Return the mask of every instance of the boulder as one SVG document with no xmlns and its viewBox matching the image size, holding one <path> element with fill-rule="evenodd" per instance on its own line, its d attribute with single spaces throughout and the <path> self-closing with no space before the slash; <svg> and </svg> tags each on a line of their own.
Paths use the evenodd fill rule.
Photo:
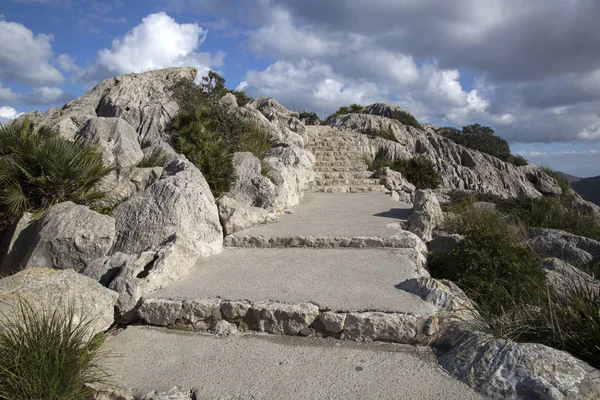
<svg viewBox="0 0 600 400">
<path fill-rule="evenodd" d="M 124 179 L 123 179 L 109 192 L 105 198 L 109 200 L 124 201 L 139 192 L 143 191 L 161 178 L 164 168 L 160 167 L 150 167 L 146 168 L 134 168 L 132 172 Z M 108 203 L 104 200 L 99 202 L 99 204 Z"/>
<path fill-rule="evenodd" d="M 409 182 L 403 177 L 401 173 L 393 170 L 391 168 L 385 167 L 375 172 L 374 177 L 379 179 L 380 183 L 388 189 L 388 190 L 396 193 L 398 201 L 405 203 L 411 204 L 416 189 L 414 185 Z"/>
<path fill-rule="evenodd" d="M 273 98 L 266 97 L 262 97 L 252 101 L 250 104 L 252 106 L 262 113 L 269 121 L 282 129 L 288 129 L 304 137 L 306 133 L 305 125 L 299 120 L 299 114 L 291 111 L 284 107 Z"/>
<path fill-rule="evenodd" d="M 0 280 L 0 319 L 4 315 L 10 317 L 17 311 L 21 300 L 37 311 L 52 312 L 56 311 L 61 313 L 72 312 L 76 323 L 83 321 L 89 322 L 90 336 L 106 330 L 114 323 L 114 306 L 117 300 L 117 294 L 91 279 L 79 274 L 72 270 L 57 270 L 42 268 L 31 268 Z"/>
<path fill-rule="evenodd" d="M 558 258 L 569 263 L 579 265 L 592 265 L 600 260 L 600 242 L 596 241 L 592 239 L 571 234 L 560 230 L 539 228 L 529 228 L 529 243 L 534 250 L 542 257 L 551 257 Z"/>
<path fill-rule="evenodd" d="M 274 222 L 278 219 L 277 215 L 268 211 L 263 208 L 247 206 L 225 195 L 218 199 L 218 203 L 219 215 L 225 235 L 229 235 L 261 224 Z"/>
<path fill-rule="evenodd" d="M 278 196 L 272 206 L 274 212 L 283 212 L 292 208 L 298 205 L 303 196 L 305 190 L 314 179 L 314 175 L 315 156 L 310 152 L 296 146 L 291 145 L 289 146 L 281 146 L 270 149 L 265 156 L 264 162 L 268 175 L 272 180 L 278 189 Z"/>
<path fill-rule="evenodd" d="M 597 386 L 595 393 L 585 393 L 585 387 L 589 388 L 591 375 L 586 372 L 593 369 L 569 354 L 540 344 L 528 343 L 516 343 L 501 339 L 494 339 L 482 333 L 465 331 L 457 329 L 441 337 L 435 344 L 439 352 L 438 363 L 451 374 L 485 396 L 496 399 L 550 399 L 593 398 L 598 395 Z"/>
<path fill-rule="evenodd" d="M 547 258 L 542 261 L 541 266 L 546 274 L 546 281 L 559 297 L 568 301 L 569 299 L 569 292 L 573 289 L 587 286 L 595 291 L 600 290 L 600 281 L 594 279 L 593 277 L 563 261 L 556 258 Z"/>
<path fill-rule="evenodd" d="M 15 223 L 6 229 L 0 241 L 0 276 L 13 273 L 24 269 L 28 258 L 31 252 L 31 246 L 35 239 L 37 234 L 38 224 L 34 214 L 30 213 L 26 213 Z"/>
<path fill-rule="evenodd" d="M 233 182 L 227 194 L 227 196 L 241 203 L 251 207 L 257 207 L 271 210 L 278 196 L 278 190 L 274 183 L 268 178 L 262 175 L 262 169 L 261 160 L 249 152 L 239 152 L 234 154 L 232 162 L 233 166 Z"/>
<path fill-rule="evenodd" d="M 428 252 L 435 256 L 446 254 L 453 250 L 463 239 L 464 241 L 464 236 L 459 234 L 452 234 L 444 232 L 435 232 L 433 240 L 427 243 Z"/>
<path fill-rule="evenodd" d="M 69 202 L 64 202 L 54 206 L 47 211 L 39 222 L 38 231 L 34 241 L 30 244 L 32 251 L 26 263 L 26 268 L 41 268 L 72 269 L 79 272 L 85 269 L 91 261 L 106 256 L 110 252 L 116 236 L 115 221 L 112 217 L 100 214 L 86 207 Z"/>
<path fill-rule="evenodd" d="M 137 132 L 125 120 L 118 118 L 90 118 L 83 126 L 77 134 L 86 141 L 97 144 L 101 150 L 104 161 L 108 164 L 114 164 L 116 167 L 113 178 L 102 184 L 104 189 L 109 190 L 116 186 L 118 181 L 129 174 L 139 163 L 143 158 L 144 155 L 139 145 Z"/>
<path fill-rule="evenodd" d="M 190 245 L 192 250 L 201 256 L 207 256 L 219 253 L 222 249 L 223 234 L 215 201 L 206 181 L 199 170 L 182 156 L 173 160 L 166 166 L 160 179 L 142 192 L 136 194 L 116 208 L 112 214 L 116 220 L 117 236 L 113 250 L 131 254 L 139 253 L 162 244 L 175 235 Z"/>
<path fill-rule="evenodd" d="M 193 250 L 193 245 L 187 242 L 185 238 L 174 235 L 160 245 L 136 255 L 125 257 L 121 255 L 114 255 L 107 261 L 108 265 L 120 265 L 118 273 L 109 284 L 109 288 L 117 292 L 119 296 L 116 307 L 119 322 L 128 322 L 136 318 L 136 307 L 142 296 L 157 290 L 169 283 L 182 278 L 196 263 L 200 254 Z"/>
<path fill-rule="evenodd" d="M 414 233 L 426 242 L 433 240 L 432 233 L 435 228 L 442 225 L 443 221 L 443 213 L 436 195 L 430 190 L 419 190 L 415 193 L 413 211 L 408 220 L 408 230 Z"/>
</svg>

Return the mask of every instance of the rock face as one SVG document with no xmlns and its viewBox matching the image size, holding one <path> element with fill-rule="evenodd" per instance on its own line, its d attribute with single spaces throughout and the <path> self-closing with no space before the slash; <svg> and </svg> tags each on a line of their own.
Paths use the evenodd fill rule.
<svg viewBox="0 0 600 400">
<path fill-rule="evenodd" d="M 363 137 L 378 131 L 392 132 L 397 141 L 391 141 L 378 138 L 374 139 L 356 139 L 357 149 L 374 156 L 379 149 L 387 149 L 394 157 L 409 158 L 417 155 L 424 156 L 433 161 L 442 178 L 443 188 L 463 189 L 494 194 L 504 197 L 526 196 L 536 198 L 548 193 L 560 193 L 561 189 L 556 182 L 542 171 L 532 166 L 517 167 L 486 154 L 461 146 L 437 134 L 433 127 L 425 127 L 421 130 L 403 125 L 399 122 L 385 117 L 391 113 L 392 108 L 382 105 L 375 105 L 367 108 L 369 114 L 349 114 L 336 117 L 326 123 L 332 127 L 355 132 Z"/>
<path fill-rule="evenodd" d="M 10 274 L 24 269 L 28 258 L 31 252 L 31 244 L 36 238 L 38 224 L 33 213 L 25 213 L 18 221 L 6 230 L 0 241 L 0 277 L 5 273 Z"/>
<path fill-rule="evenodd" d="M 0 280 L 0 318 L 4 315 L 11 316 L 14 311 L 18 312 L 20 298 L 35 310 L 41 310 L 51 313 L 55 311 L 62 313 L 72 310 L 76 323 L 82 320 L 90 322 L 90 335 L 107 330 L 113 324 L 114 316 L 114 306 L 117 300 L 117 294 L 91 279 L 81 275 L 72 270 L 59 271 L 50 269 L 32 268 Z"/>
<path fill-rule="evenodd" d="M 464 238 L 464 236 L 459 234 L 451 234 L 443 232 L 436 232 L 434 239 L 427 244 L 428 250 L 432 255 L 436 256 L 446 254 L 453 250 Z"/>
<path fill-rule="evenodd" d="M 583 389 L 590 379 L 588 372 L 591 368 L 567 353 L 538 344 L 528 343 L 517 343 L 491 338 L 479 333 L 458 330 L 440 338 L 436 344 L 442 353 L 438 357 L 439 364 L 450 373 L 482 394 L 495 399 L 554 399 L 587 398 Z"/>
<path fill-rule="evenodd" d="M 222 224 L 225 235 L 230 235 L 236 232 L 244 230 L 264 223 L 275 222 L 278 218 L 276 214 L 270 212 L 263 208 L 257 207 L 250 207 L 242 203 L 227 196 L 222 196 L 218 201 L 219 216 Z"/>
<path fill-rule="evenodd" d="M 529 228 L 529 234 L 530 238 L 529 243 L 538 254 L 543 257 L 554 257 L 573 264 L 590 265 L 600 261 L 600 242 L 594 240 L 589 238 L 577 236 L 563 231 L 551 229 L 537 228 Z"/>
<path fill-rule="evenodd" d="M 31 246 L 31 253 L 26 264 L 26 268 L 41 268 L 72 269 L 78 272 L 82 271 L 94 259 L 105 256 L 110 252 L 116 235 L 115 220 L 109 216 L 102 215 L 85 207 L 69 202 L 64 202 L 53 207 L 46 212 L 39 223 L 38 232 Z"/>
<path fill-rule="evenodd" d="M 543 260 L 541 266 L 546 274 L 546 279 L 549 285 L 557 294 L 561 298 L 568 300 L 569 298 L 569 292 L 573 289 L 583 286 L 589 286 L 593 291 L 600 290 L 600 281 L 596 280 L 591 276 L 567 263 L 556 258 L 548 258 Z"/>
<path fill-rule="evenodd" d="M 406 180 L 401 173 L 393 170 L 391 168 L 385 167 L 375 172 L 374 177 L 379 178 L 381 184 L 390 191 L 397 195 L 397 200 L 404 203 L 412 203 L 413 201 L 414 194 L 416 190 L 415 186 Z"/>
<path fill-rule="evenodd" d="M 222 231 L 214 198 L 204 178 L 198 169 L 183 157 L 172 161 L 164 170 L 161 179 L 116 208 L 112 214 L 116 221 L 117 236 L 113 250 L 128 253 L 138 253 L 163 243 L 175 234 L 186 240 L 199 255 L 207 256 L 219 253 L 222 248 Z"/>
<path fill-rule="evenodd" d="M 432 234 L 434 229 L 443 223 L 443 213 L 436 195 L 430 190 L 419 190 L 415 193 L 414 200 L 413 212 L 408 220 L 408 230 L 414 233 L 427 243 L 433 239 Z"/>
</svg>

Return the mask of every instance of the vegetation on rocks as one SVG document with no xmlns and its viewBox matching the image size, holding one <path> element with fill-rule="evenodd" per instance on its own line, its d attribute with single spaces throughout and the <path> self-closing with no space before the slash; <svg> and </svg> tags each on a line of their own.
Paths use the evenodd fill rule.
<svg viewBox="0 0 600 400">
<path fill-rule="evenodd" d="M 427 158 L 419 156 L 406 159 L 394 158 L 386 149 L 380 149 L 373 159 L 365 158 L 369 170 L 374 171 L 384 167 L 388 167 L 395 171 L 400 172 L 404 178 L 414 185 L 419 189 L 434 189 L 440 186 L 442 182 L 440 174 L 437 171 L 434 164 Z"/>
<path fill-rule="evenodd" d="M 599 289 L 583 282 L 570 282 L 566 295 L 560 295 L 547 285 L 544 272 L 540 266 L 540 258 L 527 244 L 524 223 L 532 223 L 522 217 L 539 218 L 549 212 L 548 200 L 553 202 L 557 199 L 503 199 L 489 195 L 461 194 L 455 191 L 452 195 L 453 203 L 445 208 L 451 212 L 444 227 L 447 231 L 464 235 L 464 239 L 447 254 L 431 257 L 429 265 L 432 275 L 437 278 L 450 279 L 459 285 L 474 302 L 480 318 L 466 322 L 471 329 L 482 330 L 502 338 L 523 342 L 533 342 L 545 344 L 569 352 L 596 367 L 600 366 L 600 294 Z M 488 201 L 495 200 L 497 209 L 475 208 L 475 201 Z M 549 222 L 553 217 L 551 213 L 543 219 Z"/>
<path fill-rule="evenodd" d="M 153 150 L 145 154 L 143 158 L 137 166 L 139 168 L 143 168 L 162 167 L 167 161 L 169 157 L 166 152 L 159 148 L 154 148 Z"/>
<path fill-rule="evenodd" d="M 88 400 L 93 393 L 89 386 L 106 381 L 107 377 L 100 364 L 103 356 L 101 349 L 104 339 L 103 333 L 90 337 L 90 321 L 77 321 L 72 311 L 66 313 L 39 311 L 22 301 L 17 312 L 17 318 L 0 317 L 0 388 L 0 399 L 17 400 L 43 399 L 50 400 Z"/>
<path fill-rule="evenodd" d="M 395 120 L 407 126 L 411 126 L 418 129 L 422 128 L 420 124 L 414 116 L 408 112 L 401 110 L 393 110 L 388 118 Z M 341 106 L 337 111 L 332 114 L 328 116 L 326 120 L 329 120 L 341 115 L 352 114 L 361 114 L 365 113 L 365 107 L 359 104 L 352 104 L 348 106 Z M 396 140 L 394 138 L 388 140 Z"/>
<path fill-rule="evenodd" d="M 494 135 L 495 131 L 492 128 L 478 124 L 464 126 L 461 131 L 452 127 L 444 127 L 438 133 L 456 143 L 493 156 L 510 163 L 519 166 L 527 165 L 529 163 L 521 156 L 514 156 L 511 154 L 510 147 L 507 141 L 499 137 Z"/>
<path fill-rule="evenodd" d="M 206 179 L 214 195 L 218 196 L 228 191 L 233 179 L 232 157 L 234 152 L 249 151 L 259 158 L 263 157 L 267 150 L 273 146 L 273 142 L 266 131 L 257 125 L 230 114 L 219 104 L 219 100 L 227 93 L 232 92 L 224 87 L 225 80 L 217 74 L 211 71 L 208 76 L 203 78 L 202 84 L 198 86 L 192 81 L 181 81 L 175 87 L 173 93 L 175 98 L 180 106 L 180 110 L 173 122 L 173 128 L 171 132 L 171 139 L 175 150 L 184 155 L 199 168 Z"/>
<path fill-rule="evenodd" d="M 303 111 L 299 113 L 299 119 L 304 121 L 306 125 L 317 125 L 321 123 L 321 121 L 318 115 L 314 112 Z"/>
<path fill-rule="evenodd" d="M 35 132 L 31 124 L 27 121 L 21 126 L 0 127 L 0 227 L 8 225 L 19 219 L 26 212 L 39 213 L 60 202 L 71 201 L 80 204 L 90 204 L 104 196 L 104 192 L 97 190 L 102 181 L 115 167 L 106 165 L 97 146 L 86 142 L 79 138 L 70 141 L 62 138 L 56 133 L 43 129 Z"/>
</svg>

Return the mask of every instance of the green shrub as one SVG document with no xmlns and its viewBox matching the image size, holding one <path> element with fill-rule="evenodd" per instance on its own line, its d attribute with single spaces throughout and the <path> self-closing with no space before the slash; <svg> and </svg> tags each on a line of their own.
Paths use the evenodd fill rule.
<svg viewBox="0 0 600 400">
<path fill-rule="evenodd" d="M 352 113 L 363 113 L 364 111 L 364 106 L 360 105 L 362 104 L 357 104 L 355 103 L 353 104 L 352 104 L 348 107 L 351 114 Z"/>
<path fill-rule="evenodd" d="M 535 252 L 525 244 L 523 238 L 514 227 L 508 224 L 501 214 L 491 211 L 471 208 L 462 214 L 459 220 L 454 222 L 453 230 L 465 235 L 465 239 L 448 254 L 432 258 L 429 266 L 433 277 L 452 280 L 464 290 L 470 298 L 478 302 L 485 302 L 490 312 L 498 315 L 504 310 L 512 307 L 514 301 L 529 304 L 538 299 L 539 287 L 543 287 L 545 276 L 539 265 L 540 261 Z"/>
<path fill-rule="evenodd" d="M 101 180 L 114 170 L 114 166 L 106 166 L 102 159 L 101 153 L 97 146 L 85 142 L 80 138 L 70 141 L 63 139 L 56 133 L 43 129 L 35 133 L 30 123 L 27 121 L 21 126 L 0 127 L 0 220 L 10 224 L 22 216 L 27 211 L 39 213 L 60 202 L 71 201 L 80 204 L 88 204 L 103 197 L 104 193 L 98 190 Z"/>
<path fill-rule="evenodd" d="M 267 131 L 256 125 L 249 125 L 249 132 L 243 134 L 240 140 L 240 151 L 246 152 L 250 152 L 260 159 L 262 159 L 267 151 L 274 146 L 274 142 L 271 138 Z"/>
<path fill-rule="evenodd" d="M 236 97 L 237 103 L 239 107 L 242 107 L 248 104 L 252 99 L 248 96 L 242 91 L 233 91 L 234 96 Z"/>
<path fill-rule="evenodd" d="M 1 317 L 0 328 L 0 398 L 14 400 L 44 399 L 49 400 L 88 400 L 93 393 L 86 385 L 104 383 L 108 375 L 101 369 L 100 362 L 102 357 L 101 348 L 105 334 L 98 334 L 90 338 L 91 320 L 77 321 L 72 311 L 65 313 L 36 311 L 26 303 L 21 303 L 16 318 Z"/>
<path fill-rule="evenodd" d="M 435 168 L 434 164 L 428 159 L 424 157 L 418 156 L 408 159 L 395 160 L 391 168 L 399 172 L 411 183 L 418 189 L 433 189 L 437 188 L 441 185 L 442 181 L 441 177 Z"/>
<path fill-rule="evenodd" d="M 342 106 L 335 112 L 327 117 L 326 120 L 330 120 L 338 116 L 352 113 L 352 111 L 350 107 L 348 106 Z"/>
<path fill-rule="evenodd" d="M 562 196 L 567 196 L 571 195 L 572 197 L 572 192 L 569 181 L 561 176 L 555 171 L 548 166 L 543 165 L 539 168 L 553 179 L 555 179 L 562 191 Z"/>
<path fill-rule="evenodd" d="M 139 168 L 144 168 L 163 167 L 169 158 L 168 154 L 163 150 L 159 148 L 154 148 L 151 152 L 144 154 L 143 158 L 137 166 Z"/>
<path fill-rule="evenodd" d="M 508 158 L 510 159 L 507 161 L 516 166 L 525 166 L 529 164 L 529 163 L 525 158 L 520 155 L 515 156 L 513 155 L 512 155 Z"/>
<path fill-rule="evenodd" d="M 511 155 L 510 147 L 507 141 L 495 135 L 495 131 L 492 128 L 478 124 L 464 126 L 460 132 L 457 128 L 448 127 L 442 128 L 438 133 L 458 144 L 493 156 L 507 162 L 515 161 L 517 163 L 522 163 L 524 159 L 519 156 L 515 157 Z"/>
<path fill-rule="evenodd" d="M 321 121 L 319 117 L 316 113 L 312 112 L 303 111 L 299 113 L 299 119 L 304 120 L 306 125 L 316 125 L 321 123 Z"/>
<path fill-rule="evenodd" d="M 398 121 L 404 125 L 413 127 L 417 129 L 422 129 L 421 125 L 413 115 L 405 111 L 399 110 L 393 110 L 389 118 L 393 119 Z"/>
<path fill-rule="evenodd" d="M 397 142 L 398 141 L 395 136 L 392 132 L 391 130 L 383 129 L 378 130 L 374 129 L 366 129 L 362 132 L 372 138 L 378 137 L 383 139 Z"/>
</svg>

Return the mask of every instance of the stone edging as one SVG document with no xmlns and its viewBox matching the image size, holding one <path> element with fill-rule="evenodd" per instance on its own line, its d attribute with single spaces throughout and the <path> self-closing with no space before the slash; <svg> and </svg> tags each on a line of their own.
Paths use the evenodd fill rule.
<svg viewBox="0 0 600 400">
<path fill-rule="evenodd" d="M 437 315 L 418 316 L 400 313 L 374 312 L 337 312 L 321 309 L 313 303 L 289 304 L 267 301 L 253 303 L 246 301 L 230 301 L 217 298 L 204 298 L 187 300 L 159 299 L 142 299 L 137 312 L 141 320 L 150 325 L 167 327 L 179 330 L 206 331 L 213 329 L 221 320 L 233 324 L 241 331 L 255 331 L 281 335 L 320 336 L 332 336 L 337 338 L 358 341 L 383 341 L 407 344 L 430 344 L 439 330 L 439 320 Z"/>
<path fill-rule="evenodd" d="M 238 235 L 234 234 L 226 236 L 224 240 L 224 246 L 232 247 L 251 248 L 284 248 L 297 247 L 320 248 L 397 248 L 418 249 L 422 246 L 419 239 L 410 232 L 401 231 L 397 234 L 389 237 L 317 237 L 309 236 L 273 237 L 266 237 L 259 235 Z"/>
</svg>

